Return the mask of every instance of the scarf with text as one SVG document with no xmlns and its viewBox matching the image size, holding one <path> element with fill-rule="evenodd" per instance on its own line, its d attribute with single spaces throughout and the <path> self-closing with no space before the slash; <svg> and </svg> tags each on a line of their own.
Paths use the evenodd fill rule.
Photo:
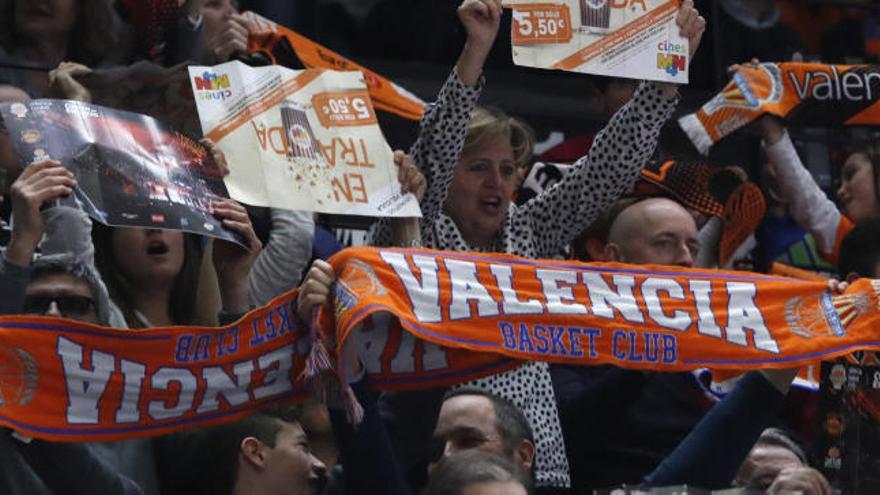
<svg viewBox="0 0 880 495">
<path fill-rule="evenodd" d="M 721 370 L 798 367 L 861 349 L 880 350 L 879 280 L 859 280 L 842 295 L 829 294 L 824 283 L 747 273 L 525 259 L 507 255 L 404 249 L 350 248 L 330 259 L 338 274 L 333 307 L 316 310 L 312 325 L 304 325 L 295 318 L 296 290 L 279 297 L 231 325 L 217 328 L 177 327 L 137 331 L 110 329 L 54 318 L 13 316 L 0 319 L 0 423 L 33 437 L 67 441 L 111 440 L 159 434 L 238 419 L 270 402 L 296 400 L 307 395 L 310 378 L 344 376 L 345 356 L 357 353 L 372 383 L 381 390 L 413 389 L 453 384 L 509 369 L 524 359 L 583 365 L 611 364 L 626 368 L 656 371 L 680 371 L 708 367 Z"/>
<path fill-rule="evenodd" d="M 823 126 L 877 125 L 880 121 L 880 107 L 876 104 L 880 98 L 880 67 L 864 65 L 828 65 L 813 63 L 765 63 L 758 65 L 739 65 L 725 88 L 695 113 L 682 117 L 678 122 L 699 151 L 706 155 L 712 145 L 765 114 L 778 116 L 793 124 Z"/>
</svg>

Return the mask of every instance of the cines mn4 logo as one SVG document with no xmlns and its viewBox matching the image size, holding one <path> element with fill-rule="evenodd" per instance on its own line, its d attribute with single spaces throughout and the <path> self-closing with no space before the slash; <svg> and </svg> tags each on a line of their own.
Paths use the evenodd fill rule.
<svg viewBox="0 0 880 495">
<path fill-rule="evenodd" d="M 687 66 L 687 47 L 683 44 L 679 44 L 663 41 L 657 44 L 657 68 L 666 72 L 674 77 L 681 71 L 685 71 Z"/>
<path fill-rule="evenodd" d="M 205 71 L 201 76 L 195 76 L 193 79 L 195 88 L 199 99 L 206 100 L 224 100 L 232 96 L 228 74 L 222 73 L 217 73 Z"/>
</svg>

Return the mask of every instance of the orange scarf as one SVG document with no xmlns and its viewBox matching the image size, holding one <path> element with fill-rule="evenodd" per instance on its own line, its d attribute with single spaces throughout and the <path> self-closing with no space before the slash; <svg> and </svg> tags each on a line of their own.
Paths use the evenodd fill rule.
<svg viewBox="0 0 880 495">
<path fill-rule="evenodd" d="M 829 294 L 822 283 L 737 272 L 531 260 L 504 255 L 405 249 L 351 248 L 330 259 L 338 274 L 334 308 L 316 311 L 314 334 L 294 317 L 296 291 L 283 295 L 232 325 L 219 328 L 175 327 L 135 331 L 102 328 L 61 319 L 17 316 L 0 318 L 0 423 L 30 436 L 65 441 L 109 440 L 152 435 L 235 420 L 270 402 L 295 400 L 305 395 L 307 378 L 320 376 L 320 371 L 343 374 L 345 359 L 322 359 L 321 349 L 341 350 L 350 338 L 373 384 L 383 390 L 411 389 L 456 383 L 508 369 L 522 359 L 586 365 L 606 364 L 655 371 L 678 371 L 707 367 L 726 370 L 799 367 L 861 349 L 880 350 L 879 281 L 859 280 L 842 295 Z"/>
<path fill-rule="evenodd" d="M 286 27 L 277 24 L 252 12 L 243 13 L 250 22 L 248 45 L 248 52 L 263 52 L 275 63 L 292 67 L 297 59 L 307 68 L 318 68 L 345 71 L 362 71 L 375 107 L 410 120 L 420 120 L 425 108 L 424 102 L 415 95 L 376 73 L 340 55 Z"/>
<path fill-rule="evenodd" d="M 880 72 L 876 66 L 827 65 L 812 63 L 765 63 L 755 67 L 742 65 L 738 68 L 725 88 L 695 113 L 681 118 L 679 123 L 701 153 L 707 154 L 711 146 L 730 134 L 756 120 L 766 113 L 784 118 L 791 123 L 822 126 L 859 125 L 877 125 L 880 121 L 880 109 L 877 104 L 880 94 Z"/>
</svg>

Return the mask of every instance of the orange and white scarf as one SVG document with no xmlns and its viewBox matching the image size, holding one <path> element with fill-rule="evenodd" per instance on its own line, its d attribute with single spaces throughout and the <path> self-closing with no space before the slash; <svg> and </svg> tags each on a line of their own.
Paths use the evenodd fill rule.
<svg viewBox="0 0 880 495">
<path fill-rule="evenodd" d="M 98 327 L 55 318 L 12 316 L 0 319 L 0 423 L 30 436 L 61 441 L 109 440 L 153 435 L 234 420 L 271 402 L 296 400 L 307 395 L 306 379 L 333 365 L 332 374 L 344 375 L 346 342 L 351 342 L 373 384 L 383 390 L 413 389 L 461 382 L 511 368 L 523 359 L 582 365 L 610 364 L 626 368 L 664 372 L 706 368 L 737 371 L 761 368 L 792 368 L 850 353 L 855 349 L 880 350 L 880 281 L 859 280 L 842 295 L 829 294 L 824 283 L 748 273 L 526 259 L 505 255 L 406 249 L 351 248 L 330 259 L 338 274 L 333 308 L 320 308 L 310 326 L 295 318 L 295 291 L 281 296 L 232 325 L 217 328 L 177 327 L 133 331 Z M 340 358 L 320 360 L 322 347 Z"/>
</svg>

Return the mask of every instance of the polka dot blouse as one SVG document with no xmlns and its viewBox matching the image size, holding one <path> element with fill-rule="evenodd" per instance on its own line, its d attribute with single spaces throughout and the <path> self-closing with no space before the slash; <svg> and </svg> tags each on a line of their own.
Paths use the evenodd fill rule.
<svg viewBox="0 0 880 495">
<path fill-rule="evenodd" d="M 533 259 L 552 258 L 581 232 L 605 209 L 632 187 L 642 167 L 654 153 L 662 125 L 671 116 L 678 99 L 667 97 L 652 83 L 644 83 L 639 86 L 632 100 L 618 111 L 596 138 L 588 154 L 577 161 L 572 171 L 566 178 L 523 205 L 510 204 L 507 218 L 494 238 L 491 252 L 507 253 Z M 454 69 L 434 103 L 429 105 L 422 120 L 419 137 L 410 152 L 426 179 L 429 187 L 421 204 L 423 216 L 421 223 L 422 245 L 427 248 L 454 251 L 481 251 L 466 242 L 453 221 L 444 211 L 448 190 L 463 147 L 470 115 L 481 93 L 483 81 L 476 87 L 465 86 Z M 570 483 L 567 459 L 548 364 L 541 362 L 529 362 L 509 371 L 465 384 L 489 390 L 510 400 L 524 411 L 534 430 L 537 450 L 536 473 L 538 486 L 568 487 Z M 373 230 L 373 245 L 390 246 L 390 233 L 387 222 L 379 221 Z"/>
</svg>

